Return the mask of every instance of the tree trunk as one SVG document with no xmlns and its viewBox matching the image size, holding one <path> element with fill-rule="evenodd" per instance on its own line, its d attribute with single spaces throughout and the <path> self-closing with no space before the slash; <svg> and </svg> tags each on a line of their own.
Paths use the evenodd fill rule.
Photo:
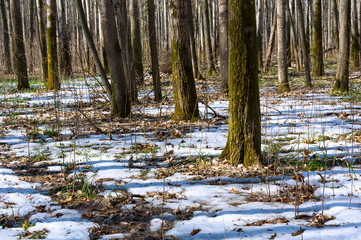
<svg viewBox="0 0 361 240">
<path fill-rule="evenodd" d="M 350 32 L 351 18 L 350 14 L 351 6 L 351 0 L 342 0 L 340 3 L 340 29 L 339 48 L 337 64 L 337 68 L 335 82 L 334 90 L 343 92 L 347 92 L 349 89 L 349 67 L 350 45 Z"/>
<path fill-rule="evenodd" d="M 229 54 L 228 43 L 229 39 L 228 32 L 228 0 L 219 0 L 219 33 L 220 37 L 219 46 L 220 46 L 219 51 L 221 74 L 222 88 L 224 91 L 228 92 L 229 82 Z"/>
<path fill-rule="evenodd" d="M 48 67 L 47 52 L 47 48 L 46 27 L 47 26 L 46 19 L 46 13 L 44 0 L 38 0 L 38 20 L 39 20 L 38 24 L 40 53 L 41 59 L 41 77 L 43 82 L 46 83 L 48 78 Z"/>
<path fill-rule="evenodd" d="M 191 49 L 191 54 L 192 58 L 193 68 L 194 77 L 197 79 L 202 79 L 203 77 L 200 73 L 198 65 L 198 59 L 196 49 L 196 44 L 194 34 L 193 14 L 192 7 L 192 1 L 190 0 L 186 0 L 188 5 L 188 18 L 189 30 Z"/>
<path fill-rule="evenodd" d="M 304 14 L 302 6 L 301 0 L 296 0 L 297 11 L 298 17 L 297 16 L 298 22 L 298 29 L 300 41 L 301 50 L 303 58 L 305 73 L 306 83 L 306 87 L 310 87 L 312 86 L 310 72 L 310 68 L 309 61 L 310 63 L 309 53 L 307 47 L 305 31 L 304 22 Z"/>
<path fill-rule="evenodd" d="M 169 4 L 172 28 L 171 52 L 172 66 L 172 78 L 175 110 L 172 119 L 176 121 L 185 120 L 195 121 L 199 119 L 199 114 L 197 97 L 194 78 L 192 71 L 189 30 L 188 22 L 187 18 L 188 14 L 188 6 L 187 1 L 181 0 L 171 0 Z"/>
<path fill-rule="evenodd" d="M 313 63 L 312 61 L 313 66 L 312 71 L 314 76 L 320 76 L 324 75 L 323 51 L 323 41 L 322 32 L 323 34 L 322 27 L 322 11 L 321 0 L 314 0 L 314 13 L 313 40 L 313 45 L 312 49 L 313 53 Z"/>
<path fill-rule="evenodd" d="M 356 70 L 358 70 L 360 66 L 360 42 L 359 44 L 360 37 L 358 29 L 358 22 L 357 7 L 356 0 L 351 0 L 351 23 L 352 31 L 351 29 L 352 34 L 351 41 L 351 69 Z"/>
<path fill-rule="evenodd" d="M 333 31 L 335 44 L 337 51 L 339 48 L 339 16 L 338 9 L 337 0 L 332 0 L 333 22 Z"/>
<path fill-rule="evenodd" d="M 143 63 L 142 58 L 142 48 L 140 30 L 140 22 L 139 15 L 138 0 L 131 0 L 130 6 L 131 26 L 132 51 L 134 63 L 134 66 L 136 77 L 138 84 L 143 85 L 144 83 Z"/>
<path fill-rule="evenodd" d="M 60 48 L 60 71 L 62 75 L 66 78 L 70 78 L 72 74 L 71 57 L 69 42 L 69 34 L 68 29 L 66 25 L 66 17 L 65 0 L 61 0 L 59 1 L 60 5 L 59 14 L 60 12 L 59 21 L 59 30 L 60 42 L 59 40 L 60 45 L 59 50 Z"/>
<path fill-rule="evenodd" d="M 155 101 L 158 102 L 162 101 L 162 96 L 160 78 L 158 56 L 157 41 L 155 23 L 155 11 L 154 0 L 147 0 L 148 6 L 148 23 L 149 37 L 149 41 L 151 53 L 152 73 L 153 81 L 153 85 Z"/>
<path fill-rule="evenodd" d="M 287 52 L 286 29 L 286 15 L 286 8 L 287 0 L 277 0 L 277 26 L 278 48 L 278 92 L 281 93 L 285 92 L 290 91 L 290 89 L 288 79 L 288 63 Z"/>
<path fill-rule="evenodd" d="M 15 59 L 15 71 L 18 81 L 17 89 L 22 89 L 29 88 L 29 83 L 28 79 L 27 66 L 23 36 L 23 32 L 22 17 L 20 6 L 20 1 L 16 0 L 11 0 L 10 3 L 11 15 L 13 34 L 14 43 L 13 48 Z"/>
<path fill-rule="evenodd" d="M 258 22 L 257 31 L 258 49 L 258 60 L 259 68 L 262 69 L 263 67 L 263 26 L 264 16 L 263 12 L 264 12 L 263 4 L 264 4 L 263 0 L 259 0 L 258 3 L 259 4 L 258 9 Z"/>
<path fill-rule="evenodd" d="M 246 166 L 261 165 L 261 123 L 260 104 L 258 80 L 258 54 L 256 28 L 255 1 L 240 1 L 230 0 L 229 9 L 229 14 L 230 62 L 229 101 L 229 132 L 226 146 L 220 157 L 229 160 L 232 165 L 242 164 Z M 245 26 L 240 29 L 239 26 Z"/>
<path fill-rule="evenodd" d="M 115 19 L 114 7 L 111 1 L 107 0 L 100 0 L 99 4 L 100 4 L 101 23 L 103 31 L 103 36 L 105 44 L 105 48 L 112 82 L 112 105 L 111 114 L 112 116 L 127 117 L 129 116 L 131 112 L 130 99 L 129 99 L 123 63 L 121 58 L 122 54 L 119 44 Z"/>
<path fill-rule="evenodd" d="M 56 1 L 57 0 L 47 0 L 47 43 L 48 65 L 48 78 L 47 87 L 50 91 L 54 89 L 58 90 L 60 89 L 60 85 L 58 69 L 57 45 L 56 34 L 57 9 Z"/>
<path fill-rule="evenodd" d="M 270 36 L 268 45 L 264 69 L 265 72 L 269 71 L 269 69 L 271 62 L 272 54 L 274 46 L 276 33 L 277 27 L 277 12 L 275 7 L 275 12 L 274 16 L 273 23 Z"/>
<path fill-rule="evenodd" d="M 74 0 L 78 13 L 79 21 L 88 45 L 98 71 L 102 80 L 102 82 L 106 90 L 109 99 L 112 99 L 112 92 L 111 87 L 107 78 L 105 70 L 102 65 L 94 43 L 93 38 L 87 25 L 87 23 L 83 7 L 81 0 Z M 112 105 L 111 109 L 115 108 Z M 111 101 L 111 104 L 113 104 L 113 101 Z"/>
<path fill-rule="evenodd" d="M 10 48 L 10 44 L 9 33 L 7 16 L 6 15 L 5 4 L 4 0 L 0 0 L 1 16 L 2 22 L 3 42 L 3 51 L 5 63 L 5 73 L 10 73 L 11 71 L 11 61 Z"/>
<path fill-rule="evenodd" d="M 208 66 L 208 70 L 207 74 L 210 75 L 211 75 L 215 72 L 214 57 L 212 49 L 211 35 L 210 28 L 209 11 L 208 0 L 203 0 L 203 21 L 205 38 L 205 42 L 206 54 Z"/>
</svg>

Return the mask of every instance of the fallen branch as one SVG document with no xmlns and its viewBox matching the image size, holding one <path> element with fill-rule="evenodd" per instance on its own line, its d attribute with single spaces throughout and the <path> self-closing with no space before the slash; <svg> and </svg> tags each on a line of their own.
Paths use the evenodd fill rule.
<svg viewBox="0 0 361 240">
<path fill-rule="evenodd" d="M 198 97 L 198 101 L 202 103 L 203 104 L 213 112 L 215 116 L 225 119 L 226 119 L 226 117 L 219 114 L 211 107 L 206 103 L 199 98 Z"/>
</svg>

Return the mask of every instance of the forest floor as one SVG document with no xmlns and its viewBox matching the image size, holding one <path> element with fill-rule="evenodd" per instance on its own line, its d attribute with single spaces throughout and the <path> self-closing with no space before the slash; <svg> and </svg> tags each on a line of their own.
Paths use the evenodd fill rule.
<svg viewBox="0 0 361 240">
<path fill-rule="evenodd" d="M 352 77 L 353 94 L 343 96 L 331 94 L 332 75 L 314 81 L 315 87 L 311 90 L 302 88 L 302 76 L 291 76 L 292 93 L 279 95 L 275 90 L 275 77 L 263 75 L 261 80 L 262 142 L 265 167 L 247 168 L 242 165 L 232 166 L 218 158 L 227 140 L 228 106 L 227 96 L 220 92 L 219 84 L 213 79 L 197 82 L 198 97 L 202 120 L 193 123 L 187 122 L 176 123 L 170 120 L 173 109 L 170 75 L 162 75 L 164 100 L 161 104 L 152 101 L 151 81 L 148 77 L 130 119 L 109 118 L 109 105 L 97 80 L 89 78 L 63 81 L 61 91 L 53 92 L 45 91 L 39 81 L 31 81 L 31 91 L 17 92 L 14 81 L 4 79 L 0 84 L 0 239 L 22 239 L 31 238 L 54 239 L 325 239 L 361 239 L 360 197 L 361 187 L 361 110 L 359 90 L 361 82 L 356 72 Z"/>
</svg>

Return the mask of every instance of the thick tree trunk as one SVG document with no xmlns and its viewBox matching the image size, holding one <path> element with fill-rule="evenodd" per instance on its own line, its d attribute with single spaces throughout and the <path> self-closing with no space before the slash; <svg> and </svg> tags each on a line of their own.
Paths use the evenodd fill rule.
<svg viewBox="0 0 361 240">
<path fill-rule="evenodd" d="M 0 0 L 0 7 L 1 13 L 3 38 L 3 51 L 5 63 L 4 66 L 5 73 L 10 73 L 11 71 L 11 61 L 10 48 L 10 44 L 9 33 L 7 16 L 6 15 L 5 4 L 4 0 Z"/>
<path fill-rule="evenodd" d="M 148 6 L 148 23 L 149 37 L 149 41 L 151 53 L 152 73 L 153 81 L 153 85 L 155 101 L 158 102 L 162 101 L 162 96 L 160 78 L 158 56 L 157 41 L 155 23 L 155 11 L 154 0 L 147 0 Z"/>
<path fill-rule="evenodd" d="M 281 93 L 285 92 L 290 91 L 290 89 L 288 79 L 288 63 L 287 52 L 286 29 L 286 16 L 285 18 L 286 12 L 286 8 L 287 0 L 277 0 L 277 26 L 278 48 L 278 92 Z"/>
<path fill-rule="evenodd" d="M 50 91 L 54 89 L 59 90 L 60 88 L 60 83 L 58 69 L 57 43 L 56 36 L 56 29 L 57 13 L 57 9 L 56 0 L 47 0 L 47 43 L 48 65 L 48 78 L 47 87 Z"/>
<path fill-rule="evenodd" d="M 314 76 L 320 76 L 324 75 L 324 71 L 323 52 L 323 41 L 322 32 L 323 34 L 322 27 L 322 9 L 321 0 L 314 0 L 314 12 L 313 39 L 313 45 L 312 49 L 313 53 L 313 60 L 312 64 L 313 64 L 312 72 Z"/>
<path fill-rule="evenodd" d="M 40 53 L 41 59 L 41 77 L 43 82 L 46 83 L 48 78 L 48 68 L 47 51 L 47 47 L 46 28 L 46 24 L 47 26 L 46 19 L 45 0 L 38 0 L 38 16 L 39 22 L 38 24 Z"/>
<path fill-rule="evenodd" d="M 27 66 L 23 36 L 22 13 L 21 15 L 20 1 L 16 0 L 11 0 L 10 3 L 11 15 L 13 34 L 13 39 L 14 41 L 13 48 L 15 59 L 15 72 L 18 79 L 18 83 L 17 88 L 20 89 L 29 88 L 29 83 L 28 79 Z"/>
<path fill-rule="evenodd" d="M 206 54 L 208 66 L 208 70 L 207 74 L 210 75 L 211 75 L 215 72 L 215 68 L 214 57 L 212 48 L 211 35 L 210 26 L 209 13 L 208 0 L 203 0 L 203 22 L 204 28 L 205 42 Z"/>
<path fill-rule="evenodd" d="M 60 42 L 59 40 L 60 45 L 59 50 L 60 48 L 60 71 L 62 75 L 66 78 L 67 78 L 71 77 L 72 73 L 71 57 L 69 41 L 69 34 L 68 29 L 66 25 L 66 17 L 65 0 L 60 0 L 59 19 L 59 28 Z"/>
<path fill-rule="evenodd" d="M 138 84 L 143 85 L 144 81 L 143 65 L 142 56 L 142 48 L 140 30 L 140 22 L 139 15 L 138 0 L 131 0 L 130 6 L 131 26 L 131 35 L 133 58 L 134 62 L 134 66 L 136 77 Z"/>
<path fill-rule="evenodd" d="M 351 18 L 350 14 L 351 8 L 351 0 L 342 0 L 340 3 L 340 29 L 339 48 L 336 74 L 334 90 L 343 92 L 347 92 L 349 89 L 349 67 L 350 45 L 350 32 Z"/>
<path fill-rule="evenodd" d="M 197 97 L 194 78 L 192 71 L 189 30 L 188 22 L 187 18 L 188 6 L 187 2 L 183 0 L 170 0 L 169 7 L 171 14 L 172 33 L 171 48 L 172 70 L 172 76 L 173 90 L 175 109 L 172 119 L 176 121 L 185 120 L 195 121 L 199 119 L 199 114 Z"/>
<path fill-rule="evenodd" d="M 230 49 L 230 61 L 229 102 L 229 130 L 227 144 L 220 157 L 228 160 L 234 165 L 243 163 L 246 166 L 261 165 L 261 121 L 259 91 L 258 80 L 258 57 L 256 29 L 255 1 L 242 1 L 230 0 L 229 11 L 230 23 L 229 27 Z M 239 26 L 245 26 L 240 29 Z"/>
<path fill-rule="evenodd" d="M 307 46 L 306 39 L 304 23 L 304 14 L 302 6 L 301 0 L 296 0 L 297 16 L 298 14 L 297 20 L 298 18 L 298 29 L 300 41 L 301 50 L 303 58 L 305 72 L 306 84 L 305 82 L 306 87 L 311 87 L 312 85 L 311 81 L 310 68 L 309 62 L 310 62 L 309 54 Z"/>
<path fill-rule="evenodd" d="M 101 23 L 103 31 L 103 36 L 105 44 L 105 48 L 112 82 L 112 105 L 111 114 L 112 116 L 127 117 L 131 114 L 131 106 L 127 87 L 125 74 L 124 70 L 124 66 L 121 58 L 122 54 L 119 44 L 115 19 L 114 7 L 111 1 L 107 0 L 100 0 L 99 4 L 100 4 Z"/>
<path fill-rule="evenodd" d="M 229 39 L 228 30 L 228 0 L 219 0 L 219 33 L 220 37 L 219 46 L 220 46 L 219 51 L 221 74 L 222 88 L 224 91 L 228 91 L 229 83 L 229 54 L 228 43 Z"/>
</svg>

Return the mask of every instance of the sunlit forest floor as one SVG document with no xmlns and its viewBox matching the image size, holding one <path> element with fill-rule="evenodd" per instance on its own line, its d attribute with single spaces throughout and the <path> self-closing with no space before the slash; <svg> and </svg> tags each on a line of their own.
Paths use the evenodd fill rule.
<svg viewBox="0 0 361 240">
<path fill-rule="evenodd" d="M 110 118 L 108 101 L 98 79 L 89 77 L 63 80 L 61 91 L 46 91 L 39 80 L 32 79 L 30 91 L 17 92 L 15 80 L 3 78 L 0 84 L 0 160 L 0 233 L 1 239 L 39 238 L 46 239 L 269 239 L 358 239 L 361 234 L 360 206 L 361 176 L 360 162 L 361 118 L 360 74 L 356 71 L 351 74 L 351 92 L 346 95 L 331 92 L 334 66 L 327 68 L 325 77 L 313 79 L 314 89 L 303 89 L 304 76 L 290 72 L 290 82 L 293 92 L 281 95 L 276 92 L 276 70 L 260 74 L 262 125 L 262 148 L 265 167 L 247 168 L 242 165 L 234 166 L 218 159 L 227 139 L 228 107 L 227 95 L 220 90 L 219 77 L 215 76 L 196 83 L 202 120 L 195 122 L 171 122 L 173 104 L 171 84 L 171 75 L 162 73 L 163 103 L 154 103 L 151 78 L 147 74 L 145 85 L 140 89 L 138 102 L 133 105 L 132 115 L 130 119 Z"/>
</svg>

